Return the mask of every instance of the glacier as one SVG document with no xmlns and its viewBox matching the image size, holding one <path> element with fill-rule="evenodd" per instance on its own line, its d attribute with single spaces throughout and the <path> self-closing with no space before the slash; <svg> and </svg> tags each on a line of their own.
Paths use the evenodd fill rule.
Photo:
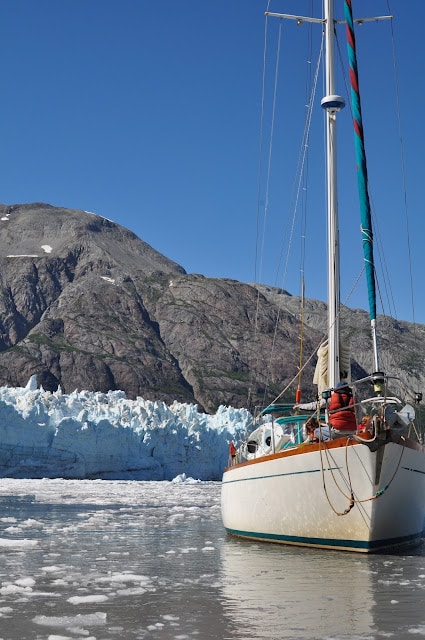
<svg viewBox="0 0 425 640">
<path fill-rule="evenodd" d="M 129 400 L 123 391 L 96 392 L 82 391 L 64 395 L 60 388 L 54 393 L 38 388 L 36 376 L 32 376 L 25 387 L 0 387 L 0 477 L 25 478 L 172 480 L 180 477 L 208 481 L 220 480 L 228 459 L 230 441 L 241 442 L 252 423 L 252 416 L 248 410 L 222 406 L 212 415 L 199 412 L 197 405 L 175 402 L 169 406 L 160 401 L 148 401 L 141 398 Z"/>
</svg>

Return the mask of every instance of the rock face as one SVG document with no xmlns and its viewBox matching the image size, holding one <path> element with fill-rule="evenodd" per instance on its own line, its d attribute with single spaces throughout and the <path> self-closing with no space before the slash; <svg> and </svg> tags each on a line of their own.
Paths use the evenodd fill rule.
<svg viewBox="0 0 425 640">
<path fill-rule="evenodd" d="M 45 390 L 55 390 L 60 385 L 64 393 L 85 389 L 92 391 L 124 390 L 128 397 L 197 403 L 204 410 L 212 412 L 221 404 L 242 407 L 273 400 L 287 384 L 288 390 L 282 399 L 293 399 L 296 386 L 300 331 L 298 299 L 276 289 L 252 286 L 228 279 L 213 279 L 187 274 L 183 268 L 156 251 L 125 228 L 94 214 L 40 204 L 0 206 L 0 385 L 23 386 L 34 373 Z M 423 383 L 423 360 L 418 349 L 404 352 L 400 343 L 409 344 L 413 339 L 412 327 L 388 319 L 384 334 L 390 344 L 400 344 L 399 370 L 407 368 Z M 303 348 L 305 354 L 313 353 L 324 333 L 325 304 L 308 300 Z M 359 311 L 346 311 L 350 326 L 369 340 L 367 314 Z M 312 395 L 313 359 L 303 373 L 303 383 Z M 356 368 L 368 370 L 367 350 L 362 344 Z M 403 353 L 414 353 L 416 358 L 408 361 Z"/>
</svg>

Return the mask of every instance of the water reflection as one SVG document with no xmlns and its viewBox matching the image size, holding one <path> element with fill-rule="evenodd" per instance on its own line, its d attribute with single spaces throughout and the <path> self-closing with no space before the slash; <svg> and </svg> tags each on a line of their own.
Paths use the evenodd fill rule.
<svg viewBox="0 0 425 640">
<path fill-rule="evenodd" d="M 227 537 L 221 548 L 221 576 L 223 613 L 232 629 L 232 637 L 248 639 L 279 639 L 328 640 L 359 639 L 376 640 L 383 638 L 411 639 L 413 635 L 425 637 L 425 612 L 423 608 L 425 597 L 425 544 L 408 554 L 379 554 L 371 556 L 265 544 L 256 544 Z"/>
<path fill-rule="evenodd" d="M 234 637 L 271 639 L 298 638 L 306 639 L 337 637 L 365 637 L 373 632 L 374 624 L 372 612 L 374 604 L 371 573 L 367 558 L 354 555 L 261 544 L 259 545 L 228 539 L 221 548 L 221 566 L 223 589 L 223 607 L 225 614 L 240 633 Z"/>
</svg>

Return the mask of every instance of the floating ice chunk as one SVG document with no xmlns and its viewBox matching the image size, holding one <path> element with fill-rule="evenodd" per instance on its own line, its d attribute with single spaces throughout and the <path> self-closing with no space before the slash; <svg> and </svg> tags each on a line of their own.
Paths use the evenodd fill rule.
<svg viewBox="0 0 425 640">
<path fill-rule="evenodd" d="M 120 573 L 118 574 L 113 574 L 109 576 L 101 577 L 96 579 L 96 582 L 104 583 L 110 582 L 115 583 L 113 582 L 121 583 L 132 582 L 136 582 L 142 584 L 146 584 L 150 582 L 149 576 L 140 575 L 129 573 Z"/>
<path fill-rule="evenodd" d="M 145 588 L 141 587 L 134 587 L 130 588 L 122 589 L 117 589 L 116 594 L 120 596 L 126 596 L 143 595 L 147 591 Z"/>
<path fill-rule="evenodd" d="M 86 603 L 84 604 L 91 603 L 99 603 L 107 601 L 109 598 L 105 595 L 98 595 L 94 595 L 82 596 L 74 596 L 67 599 L 67 601 L 74 605 L 79 604 Z"/>
<path fill-rule="evenodd" d="M 31 587 L 26 587 L 20 586 L 16 584 L 3 584 L 5 585 L 0 588 L 0 594 L 2 595 L 23 594 L 27 594 L 32 591 Z"/>
<path fill-rule="evenodd" d="M 411 627 L 413 628 L 408 629 L 408 633 L 413 634 L 425 636 L 425 626 L 420 626 L 416 627 Z"/>
<path fill-rule="evenodd" d="M 150 625 L 146 628 L 150 631 L 154 631 L 160 629 L 161 629 L 164 627 L 164 623 L 158 622 L 153 625 Z"/>
<path fill-rule="evenodd" d="M 38 541 L 34 540 L 24 539 L 12 539 L 0 538 L 0 548 L 9 548 L 14 549 L 35 547 L 38 545 Z"/>
<path fill-rule="evenodd" d="M 25 578 L 21 578 L 15 581 L 15 584 L 25 587 L 30 587 L 34 586 L 36 582 L 35 579 L 34 579 L 30 577 L 23 577 Z"/>
<path fill-rule="evenodd" d="M 181 473 L 183 474 L 180 474 L 174 478 L 173 478 L 172 482 L 177 484 L 178 483 L 196 484 L 202 482 L 198 479 L 196 479 L 189 477 L 187 477 L 185 473 Z"/>
<path fill-rule="evenodd" d="M 78 614 L 75 616 L 53 616 L 37 615 L 31 620 L 36 624 L 45 626 L 68 627 L 77 625 L 82 626 L 98 626 L 105 625 L 107 620 L 107 614 L 103 612 L 97 612 L 92 614 Z"/>
</svg>

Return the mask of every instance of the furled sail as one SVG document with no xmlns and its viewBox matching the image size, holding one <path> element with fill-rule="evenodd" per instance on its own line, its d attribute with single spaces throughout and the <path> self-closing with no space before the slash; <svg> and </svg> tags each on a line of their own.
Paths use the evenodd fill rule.
<svg viewBox="0 0 425 640">
<path fill-rule="evenodd" d="M 317 353 L 317 361 L 313 380 L 313 384 L 317 385 L 318 396 L 321 396 L 322 392 L 329 389 L 328 368 L 328 341 L 326 340 L 319 346 Z M 340 343 L 339 347 L 340 367 L 339 376 L 340 380 L 351 381 L 350 366 L 350 349 L 346 344 Z"/>
<path fill-rule="evenodd" d="M 373 239 L 370 202 L 368 191 L 368 182 L 365 150 L 358 75 L 356 49 L 351 0 L 345 0 L 344 10 L 345 12 L 347 44 L 350 71 L 351 99 L 354 127 L 358 182 L 361 216 L 361 228 L 368 293 L 370 320 L 376 321 L 376 298 L 375 275 L 373 252 Z"/>
</svg>

